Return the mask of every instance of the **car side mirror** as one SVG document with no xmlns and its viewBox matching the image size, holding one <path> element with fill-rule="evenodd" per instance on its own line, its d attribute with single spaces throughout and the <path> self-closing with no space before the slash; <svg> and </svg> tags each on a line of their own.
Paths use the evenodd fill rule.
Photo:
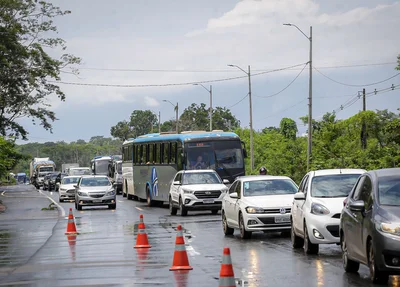
<svg viewBox="0 0 400 287">
<path fill-rule="evenodd" d="M 229 194 L 230 198 L 237 199 L 238 199 L 238 194 L 235 192 Z"/>
<path fill-rule="evenodd" d="M 223 183 L 225 184 L 229 184 L 230 183 L 229 180 L 225 179 L 223 179 Z"/>
<path fill-rule="evenodd" d="M 294 195 L 294 200 L 305 200 L 305 196 L 306 197 L 304 193 L 300 192 L 299 192 L 295 194 Z"/>
<path fill-rule="evenodd" d="M 181 185 L 181 182 L 179 181 L 173 181 L 173 185 Z"/>
<path fill-rule="evenodd" d="M 365 209 L 365 204 L 363 200 L 359 200 L 352 202 L 349 204 L 349 208 L 351 211 L 358 212 L 363 212 Z"/>
</svg>

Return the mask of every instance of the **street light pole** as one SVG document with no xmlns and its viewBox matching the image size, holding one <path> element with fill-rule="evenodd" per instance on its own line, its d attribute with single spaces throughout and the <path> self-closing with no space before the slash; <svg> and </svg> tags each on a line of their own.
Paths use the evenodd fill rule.
<svg viewBox="0 0 400 287">
<path fill-rule="evenodd" d="M 307 161 L 307 171 L 309 170 L 311 165 L 312 151 L 312 26 L 310 26 L 310 36 L 307 36 L 299 27 L 294 24 L 288 23 L 284 24 L 286 26 L 293 26 L 299 31 L 308 39 L 310 43 L 309 56 L 309 94 L 308 101 L 309 99 L 308 109 L 309 107 L 308 114 L 308 140 Z"/>
<path fill-rule="evenodd" d="M 176 113 L 176 132 L 178 135 L 179 131 L 179 125 L 178 110 L 179 106 L 178 105 L 178 101 L 176 105 L 176 106 L 171 102 L 168 100 L 163 100 L 163 102 L 167 102 L 171 104 L 173 106 Z"/>
<path fill-rule="evenodd" d="M 239 68 L 243 72 L 248 75 L 248 79 L 249 91 L 248 93 L 249 97 L 250 120 L 249 122 L 250 130 L 250 154 L 251 170 L 254 170 L 254 153 L 253 134 L 253 130 L 252 111 L 252 104 L 251 85 L 251 76 L 250 65 L 248 65 L 248 72 L 247 72 L 238 66 L 236 65 L 231 65 L 231 64 L 227 66 Z"/>
<path fill-rule="evenodd" d="M 212 131 L 212 85 L 210 85 L 210 89 L 208 89 L 203 85 L 201 83 L 199 84 L 197 83 L 192 85 L 198 86 L 202 86 L 205 90 L 209 92 L 210 96 L 210 106 L 209 110 L 210 124 L 210 131 Z"/>
</svg>

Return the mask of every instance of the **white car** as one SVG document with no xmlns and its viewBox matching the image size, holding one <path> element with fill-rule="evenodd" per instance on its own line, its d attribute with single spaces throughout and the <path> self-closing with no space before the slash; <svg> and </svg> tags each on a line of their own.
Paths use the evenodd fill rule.
<svg viewBox="0 0 400 287">
<path fill-rule="evenodd" d="M 189 210 L 209 210 L 216 215 L 221 208 L 222 200 L 228 189 L 225 184 L 230 182 L 227 180 L 222 181 L 218 174 L 213 170 L 187 170 L 185 171 L 179 171 L 175 176 L 171 185 L 169 195 L 169 206 L 171 215 L 176 215 L 179 208 L 181 216 L 186 216 Z"/>
<path fill-rule="evenodd" d="M 294 195 L 297 191 L 298 187 L 293 180 L 288 177 L 282 176 L 256 175 L 258 176 L 243 176 L 236 179 L 225 196 L 222 203 L 222 214 L 223 230 L 225 235 L 233 235 L 235 227 L 239 229 L 241 238 L 244 239 L 250 238 L 253 231 L 261 231 L 265 232 L 272 231 L 281 232 L 290 231 L 290 213 Z"/>
<path fill-rule="evenodd" d="M 61 183 L 57 183 L 58 187 L 59 195 L 59 202 L 63 202 L 65 200 L 74 200 L 75 198 L 75 189 L 74 184 L 75 186 L 80 178 L 80 176 L 65 176 L 61 181 Z"/>
<path fill-rule="evenodd" d="M 300 184 L 298 192 L 294 195 L 294 199 L 291 214 L 291 236 L 293 248 L 302 248 L 304 245 L 304 249 L 307 254 L 317 254 L 319 250 L 319 244 L 339 244 L 340 240 L 339 228 L 340 222 L 340 216 L 344 205 L 343 203 L 359 177 L 366 170 L 358 169 L 331 169 L 325 170 L 311 171 L 305 175 Z"/>
<path fill-rule="evenodd" d="M 92 173 L 91 169 L 88 167 L 71 167 L 70 169 L 69 167 L 68 174 L 70 176 L 74 176 L 91 175 Z"/>
</svg>

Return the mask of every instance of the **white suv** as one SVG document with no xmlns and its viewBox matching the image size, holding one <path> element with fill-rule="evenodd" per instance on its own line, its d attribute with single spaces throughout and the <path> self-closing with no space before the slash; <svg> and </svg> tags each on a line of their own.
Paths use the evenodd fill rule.
<svg viewBox="0 0 400 287">
<path fill-rule="evenodd" d="M 293 248 L 300 248 L 304 247 L 305 252 L 309 254 L 317 254 L 319 250 L 319 244 L 339 244 L 340 240 L 339 230 L 340 216 L 343 206 L 343 202 L 349 194 L 360 175 L 366 170 L 358 169 L 331 169 L 325 170 L 311 171 L 305 175 L 300 184 L 298 192 L 294 195 L 294 199 L 291 211 L 291 236 Z"/>
<path fill-rule="evenodd" d="M 171 215 L 176 215 L 179 208 L 181 216 L 186 216 L 189 210 L 211 210 L 213 214 L 217 214 L 221 208 L 222 200 L 228 189 L 225 184 L 230 182 L 227 180 L 222 181 L 218 174 L 213 170 L 190 170 L 186 171 L 181 171 L 176 174 L 170 188 L 169 197 L 169 206 Z"/>
</svg>

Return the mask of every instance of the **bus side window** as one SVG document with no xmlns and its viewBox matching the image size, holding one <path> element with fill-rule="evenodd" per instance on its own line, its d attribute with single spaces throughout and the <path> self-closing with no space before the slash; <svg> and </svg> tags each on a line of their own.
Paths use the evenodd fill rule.
<svg viewBox="0 0 400 287">
<path fill-rule="evenodd" d="M 179 170 L 183 169 L 183 158 L 184 160 L 183 150 L 181 142 L 178 142 L 177 145 L 177 162 L 178 170 Z"/>
<path fill-rule="evenodd" d="M 128 156 L 127 160 L 132 161 L 133 155 L 133 145 L 129 145 L 128 148 Z"/>
<path fill-rule="evenodd" d="M 159 150 L 160 154 L 159 155 L 160 159 L 160 163 L 163 164 L 164 162 L 164 143 L 161 143 L 159 146 Z"/>
<path fill-rule="evenodd" d="M 159 143 L 158 143 L 154 145 L 154 161 L 156 164 L 160 164 L 161 163 L 160 148 L 161 144 Z"/>
<path fill-rule="evenodd" d="M 141 144 L 142 145 L 139 145 L 140 150 L 139 157 L 139 164 L 143 164 L 145 160 L 145 145 Z"/>
<path fill-rule="evenodd" d="M 177 147 L 177 143 L 175 142 L 171 143 L 170 144 L 170 162 L 171 164 L 175 164 L 176 163 Z"/>
<path fill-rule="evenodd" d="M 148 157 L 147 162 L 151 164 L 155 163 L 154 162 L 154 144 L 149 144 L 148 147 Z"/>
<path fill-rule="evenodd" d="M 164 145 L 164 156 L 163 163 L 165 164 L 169 164 L 170 160 L 169 162 L 169 145 L 171 144 L 167 143 L 162 144 Z"/>
</svg>

